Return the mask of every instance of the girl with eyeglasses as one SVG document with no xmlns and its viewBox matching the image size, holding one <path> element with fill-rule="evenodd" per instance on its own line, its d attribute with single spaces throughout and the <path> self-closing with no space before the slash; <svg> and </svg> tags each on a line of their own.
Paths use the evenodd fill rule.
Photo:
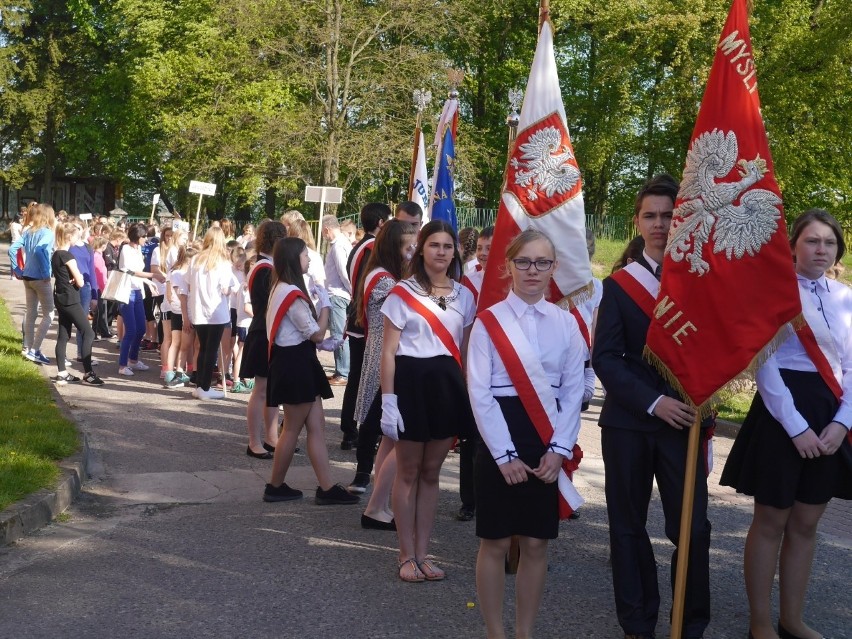
<svg viewBox="0 0 852 639">
<path fill-rule="evenodd" d="M 516 583 L 516 636 L 531 637 L 546 579 L 548 540 L 557 538 L 559 522 L 583 503 L 570 481 L 570 473 L 576 466 L 577 442 L 584 385 L 583 367 L 587 349 L 573 316 L 544 299 L 557 264 L 554 245 L 544 233 L 527 229 L 511 242 L 506 251 L 506 268 L 513 282 L 507 298 L 479 314 L 469 339 L 467 380 L 470 401 L 481 438 L 474 468 L 476 503 L 476 534 L 481 539 L 476 568 L 477 592 L 488 638 L 498 639 L 506 636 L 503 624 L 504 562 L 513 536 L 520 536 L 520 555 Z"/>
</svg>

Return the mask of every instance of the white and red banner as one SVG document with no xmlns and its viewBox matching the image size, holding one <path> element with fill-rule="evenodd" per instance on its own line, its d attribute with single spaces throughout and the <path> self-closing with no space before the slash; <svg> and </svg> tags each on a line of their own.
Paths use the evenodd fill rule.
<svg viewBox="0 0 852 639">
<path fill-rule="evenodd" d="M 692 137 L 663 263 L 661 286 L 648 333 L 646 355 L 694 405 L 705 408 L 716 393 L 744 371 L 755 369 L 762 356 L 790 332 L 790 323 L 801 315 L 801 307 L 787 235 L 780 192 L 774 177 L 772 160 L 762 117 L 745 0 L 734 0 L 716 50 L 715 57 Z"/>
<path fill-rule="evenodd" d="M 484 309 L 505 298 L 510 281 L 502 277 L 506 247 L 519 233 L 532 227 L 547 234 L 555 244 L 559 265 L 554 275 L 547 298 L 554 303 L 568 299 L 579 300 L 589 294 L 592 277 L 585 236 L 585 218 L 580 171 L 573 151 L 560 89 L 554 52 L 552 25 L 545 19 L 539 33 L 538 42 L 527 85 L 516 138 L 505 173 L 503 189 L 490 254 L 477 308 Z"/>
<path fill-rule="evenodd" d="M 409 199 L 420 205 L 424 214 L 423 218 L 425 222 L 428 218 L 429 204 L 430 202 L 428 176 L 425 151 L 424 137 L 421 131 L 417 140 L 416 156 Z"/>
</svg>

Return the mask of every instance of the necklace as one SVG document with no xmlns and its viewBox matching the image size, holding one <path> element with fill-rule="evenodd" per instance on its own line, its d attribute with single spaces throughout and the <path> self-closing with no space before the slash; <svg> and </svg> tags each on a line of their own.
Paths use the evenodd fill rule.
<svg viewBox="0 0 852 639">
<path fill-rule="evenodd" d="M 447 310 L 447 305 L 451 303 L 457 299 L 459 294 L 452 285 L 449 287 L 435 287 L 438 288 L 449 288 L 452 292 L 448 295 L 436 295 L 430 294 L 427 296 L 443 310 Z"/>
</svg>

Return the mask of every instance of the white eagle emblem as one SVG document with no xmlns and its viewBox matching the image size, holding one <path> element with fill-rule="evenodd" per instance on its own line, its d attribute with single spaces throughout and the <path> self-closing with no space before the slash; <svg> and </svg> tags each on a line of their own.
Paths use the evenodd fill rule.
<svg viewBox="0 0 852 639">
<path fill-rule="evenodd" d="M 752 160 L 738 159 L 738 145 L 735 133 L 731 130 L 727 134 L 716 129 L 699 135 L 688 152 L 679 198 L 683 200 L 673 213 L 680 218 L 673 223 L 667 250 L 676 263 L 686 259 L 690 265 L 689 272 L 702 276 L 711 270 L 709 264 L 702 257 L 704 245 L 709 241 L 712 230 L 714 239 L 713 254 L 724 252 L 728 260 L 742 258 L 746 253 L 752 257 L 768 242 L 776 231 L 781 212 L 778 206 L 783 202 L 774 192 L 762 189 L 753 189 L 740 195 L 762 179 L 768 170 L 766 161 L 758 156 Z M 741 179 L 735 182 L 717 182 L 716 179 L 726 177 L 736 163 Z M 741 201 L 737 205 L 732 204 L 739 196 Z"/>
<path fill-rule="evenodd" d="M 532 201 L 537 199 L 542 192 L 549 199 L 555 194 L 563 194 L 572 190 L 580 177 L 580 170 L 570 162 L 574 156 L 569 146 L 562 143 L 562 135 L 557 128 L 550 126 L 534 132 L 519 148 L 521 152 L 520 159 L 513 157 L 509 163 L 515 170 L 515 183 L 519 186 L 527 189 L 527 197 Z"/>
</svg>

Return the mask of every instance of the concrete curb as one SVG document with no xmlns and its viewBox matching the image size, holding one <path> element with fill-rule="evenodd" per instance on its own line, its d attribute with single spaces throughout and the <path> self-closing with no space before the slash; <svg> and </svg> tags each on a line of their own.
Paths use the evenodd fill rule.
<svg viewBox="0 0 852 639">
<path fill-rule="evenodd" d="M 64 416 L 75 424 L 80 437 L 80 448 L 77 453 L 59 462 L 60 477 L 54 489 L 42 489 L 9 506 L 0 513 L 0 545 L 7 545 L 47 525 L 79 496 L 83 484 L 89 476 L 89 467 L 91 459 L 91 451 L 86 432 L 82 429 L 79 421 L 61 395 L 55 388 L 51 388 L 52 395 L 58 409 Z"/>
</svg>

